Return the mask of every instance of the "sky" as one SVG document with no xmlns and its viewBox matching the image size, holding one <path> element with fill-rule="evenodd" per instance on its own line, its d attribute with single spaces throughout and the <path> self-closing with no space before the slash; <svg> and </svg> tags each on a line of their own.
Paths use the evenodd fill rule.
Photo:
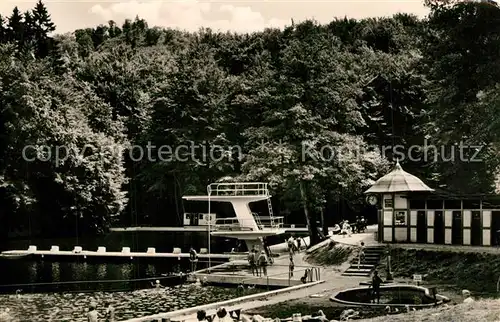
<svg viewBox="0 0 500 322">
<path fill-rule="evenodd" d="M 215 30 L 241 32 L 249 32 L 261 30 L 267 27 L 283 27 L 291 24 L 292 18 L 296 23 L 309 19 L 314 19 L 321 23 L 328 23 L 334 19 L 343 17 L 356 18 L 390 16 L 399 12 L 411 13 L 421 17 L 425 16 L 428 12 L 420 0 L 353 0 L 349 1 L 325 0 L 298 1 L 294 0 L 264 0 L 242 1 L 232 0 L 218 1 L 196 0 L 146 0 L 142 1 L 120 0 L 94 1 L 90 0 L 44 0 L 46 5 L 57 28 L 56 33 L 64 33 L 73 31 L 80 28 L 94 27 L 100 24 L 106 24 L 110 19 L 121 25 L 125 19 L 129 18 L 133 19 L 137 15 L 147 21 L 149 26 L 155 26 L 175 28 L 191 31 L 196 31 L 202 27 L 209 27 Z M 0 0 L 0 14 L 9 16 L 16 5 L 23 12 L 34 7 L 37 0 Z"/>
</svg>

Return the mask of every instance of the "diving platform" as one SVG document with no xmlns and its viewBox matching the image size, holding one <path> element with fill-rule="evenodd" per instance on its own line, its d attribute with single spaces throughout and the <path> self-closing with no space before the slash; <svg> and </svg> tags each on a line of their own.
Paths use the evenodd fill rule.
<svg viewBox="0 0 500 322">
<path fill-rule="evenodd" d="M 232 183 L 214 183 L 207 186 L 207 195 L 195 196 L 184 196 L 183 199 L 190 201 L 204 201 L 209 203 L 209 209 L 211 202 L 228 202 L 232 204 L 236 217 L 230 218 L 220 218 L 209 222 L 210 235 L 219 237 L 234 238 L 245 241 L 249 250 L 257 247 L 264 250 L 263 238 L 276 235 L 284 234 L 286 231 L 283 226 L 283 217 L 275 217 L 273 214 L 271 199 L 267 183 L 257 182 L 234 182 Z M 257 201 L 267 201 L 269 216 L 262 216 L 252 213 L 249 204 Z"/>
<path fill-rule="evenodd" d="M 150 227 L 146 226 L 130 227 L 120 227 L 110 228 L 110 232 L 177 232 L 181 233 L 186 232 L 208 232 L 210 227 L 203 225 L 198 226 L 171 227 Z M 298 227 L 295 225 L 283 225 L 282 229 L 287 233 L 307 233 L 309 229 L 305 226 Z M 213 234 L 214 227 L 211 227 L 210 230 Z"/>
</svg>

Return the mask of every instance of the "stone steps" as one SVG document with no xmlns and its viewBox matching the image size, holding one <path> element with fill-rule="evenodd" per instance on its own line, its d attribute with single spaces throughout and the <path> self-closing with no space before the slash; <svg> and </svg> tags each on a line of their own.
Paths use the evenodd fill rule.
<svg viewBox="0 0 500 322">
<path fill-rule="evenodd" d="M 375 264 L 371 264 L 361 263 L 359 266 L 360 269 L 370 269 L 370 270 L 375 268 L 376 266 Z M 347 269 L 349 269 L 353 268 L 358 269 L 358 267 L 357 263 L 352 265 Z"/>
<path fill-rule="evenodd" d="M 352 268 L 348 268 L 345 272 L 350 273 L 366 273 L 370 274 L 372 270 L 371 268 L 356 268 L 350 267 Z"/>
<path fill-rule="evenodd" d="M 344 276 L 369 277 L 375 269 L 379 263 L 381 258 L 385 251 L 384 246 L 367 246 L 364 251 L 365 255 L 358 268 L 358 257 L 352 258 L 350 262 L 350 267 L 345 271 L 341 274 Z"/>
<path fill-rule="evenodd" d="M 366 273 L 350 272 L 345 272 L 341 274 L 343 275 L 341 276 L 354 277 L 368 277 L 371 275 Z"/>
</svg>

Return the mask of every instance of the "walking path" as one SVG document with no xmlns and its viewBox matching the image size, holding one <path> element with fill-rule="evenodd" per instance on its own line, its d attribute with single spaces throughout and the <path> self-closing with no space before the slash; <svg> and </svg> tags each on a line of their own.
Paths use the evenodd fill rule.
<svg viewBox="0 0 500 322">
<path fill-rule="evenodd" d="M 500 254 L 500 247 L 490 246 L 455 245 L 443 244 L 427 244 L 405 243 L 398 243 L 392 244 L 391 242 L 390 247 L 394 248 L 411 249 L 419 250 L 438 251 L 460 252 L 469 253 L 477 253 Z M 386 245 L 377 242 L 374 237 L 374 232 L 377 230 L 376 225 L 368 226 L 367 233 L 358 234 L 354 234 L 350 237 L 346 236 L 336 235 L 331 236 L 330 239 L 336 242 L 348 245 L 359 246 L 362 240 L 366 246 L 377 245 Z"/>
<path fill-rule="evenodd" d="M 225 307 L 226 311 L 242 310 L 243 312 L 265 306 L 272 305 L 287 301 L 294 300 L 318 294 L 323 294 L 328 293 L 324 296 L 327 296 L 335 291 L 358 286 L 361 281 L 366 281 L 366 277 L 346 277 L 341 275 L 341 273 L 345 268 L 349 266 L 349 263 L 345 263 L 340 267 L 336 269 L 329 267 L 322 267 L 321 272 L 321 280 L 326 282 L 314 286 L 276 295 L 271 297 L 262 299 L 262 298 L 247 302 Z M 304 261 L 304 253 L 299 253 L 294 256 L 294 261 L 297 266 L 303 266 L 310 265 Z M 196 314 L 195 314 L 182 317 L 183 321 L 196 321 Z"/>
<path fill-rule="evenodd" d="M 391 247 L 395 248 L 412 249 L 418 250 L 439 251 L 459 252 L 474 253 L 479 253 L 500 254 L 500 247 L 485 246 L 451 245 L 424 244 L 391 244 Z"/>
<path fill-rule="evenodd" d="M 334 292 L 340 290 L 359 286 L 359 283 L 367 280 L 367 277 L 355 277 L 341 276 L 342 272 L 350 266 L 350 259 L 341 265 L 336 267 L 325 266 L 320 268 L 320 279 L 325 282 L 308 287 L 294 290 L 289 292 L 272 295 L 267 298 L 259 298 L 245 302 L 227 306 L 224 308 L 228 311 L 240 310 L 246 311 L 287 301 L 294 300 L 319 294 L 323 294 L 323 296 L 328 296 Z M 376 244 L 373 233 L 370 228 L 368 233 L 358 234 L 353 234 L 351 237 L 338 235 L 330 236 L 330 240 L 349 246 L 359 246 L 362 240 L 368 245 Z M 296 269 L 294 272 L 294 279 L 300 279 L 304 272 L 299 269 L 301 267 L 311 267 L 311 265 L 305 261 L 305 251 L 294 255 L 294 261 Z M 269 268 L 269 273 L 277 273 L 273 271 L 283 271 L 288 276 L 288 265 L 289 261 L 288 256 L 281 256 L 275 259 L 275 264 Z M 184 321 L 197 321 L 196 314 L 190 314 L 179 317 Z M 247 275 L 250 279 L 254 278 L 247 272 L 241 276 L 243 281 Z M 326 245 L 330 242 L 328 240 L 321 243 Z M 143 319 L 134 319 L 133 321 L 139 320 L 144 321 Z M 244 283 L 248 285 L 252 283 Z"/>
</svg>

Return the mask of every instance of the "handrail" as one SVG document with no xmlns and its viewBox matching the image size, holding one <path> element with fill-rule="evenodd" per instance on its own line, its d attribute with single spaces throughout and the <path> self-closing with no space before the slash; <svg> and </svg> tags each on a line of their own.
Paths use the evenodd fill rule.
<svg viewBox="0 0 500 322">
<path fill-rule="evenodd" d="M 219 222 L 232 222 L 236 223 L 245 222 L 253 222 L 257 219 L 261 221 L 268 222 L 282 222 L 283 217 L 279 217 L 266 219 L 262 220 L 263 219 L 259 216 L 257 216 L 251 219 L 241 219 L 237 217 L 230 217 L 222 218 L 218 218 L 214 221 L 211 222 L 214 222 L 216 224 Z"/>
<path fill-rule="evenodd" d="M 221 193 L 227 194 L 228 192 L 234 195 L 260 195 L 269 196 L 268 184 L 259 182 L 237 182 L 235 183 L 213 183 L 207 186 L 207 191 L 209 195 L 213 195 L 217 196 Z"/>
<path fill-rule="evenodd" d="M 225 228 L 244 228 L 253 229 L 257 223 L 258 229 L 279 229 L 284 227 L 283 219 L 278 217 L 277 221 L 273 218 L 266 220 L 262 220 L 257 216 L 251 219 L 241 219 L 236 217 L 224 218 L 217 218 L 213 224 L 215 230 L 222 230 Z"/>
<path fill-rule="evenodd" d="M 298 270 L 294 270 L 294 274 L 300 272 L 304 272 L 308 271 L 306 282 L 309 282 L 320 281 L 321 277 L 320 271 L 320 267 L 312 266 L 295 266 L 295 268 L 303 268 Z M 245 285 L 246 282 L 262 278 L 267 278 L 267 283 L 269 287 L 269 278 L 270 278 L 283 275 L 288 274 L 288 277 L 289 285 L 291 280 L 290 271 L 287 272 L 283 272 L 275 274 L 269 275 L 263 276 L 265 277 L 260 276 L 256 276 L 242 280 L 240 285 Z M 278 264 L 272 265 L 274 266 L 287 266 L 289 265 Z M 258 266 L 257 269 L 259 268 Z"/>
</svg>

